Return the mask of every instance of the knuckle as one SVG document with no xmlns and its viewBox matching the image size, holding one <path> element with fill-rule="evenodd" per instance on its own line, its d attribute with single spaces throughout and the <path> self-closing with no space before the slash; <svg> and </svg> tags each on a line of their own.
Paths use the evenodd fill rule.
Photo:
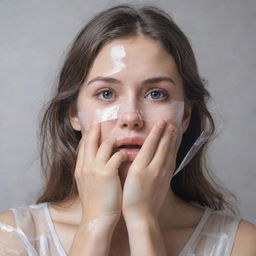
<svg viewBox="0 0 256 256">
<path fill-rule="evenodd" d="M 158 163 L 154 162 L 153 164 L 152 162 L 150 166 L 149 164 L 149 172 L 153 174 L 153 177 L 158 177 L 159 173 L 163 172 L 162 171 L 163 165 L 163 163 Z"/>
<path fill-rule="evenodd" d="M 102 177 L 106 179 L 112 178 L 113 176 L 112 171 L 111 173 L 110 169 L 108 169 L 102 172 L 101 173 Z"/>
<path fill-rule="evenodd" d="M 96 164 L 92 164 L 88 169 L 88 171 L 87 172 L 94 175 L 95 174 L 96 174 L 98 169 L 100 169 Z"/>
<path fill-rule="evenodd" d="M 88 136 L 87 141 L 86 140 L 87 145 L 90 144 L 91 146 L 91 143 L 96 143 L 98 139 L 96 137 L 92 136 Z"/>
<path fill-rule="evenodd" d="M 152 175 L 153 179 L 159 179 L 159 177 L 161 173 L 159 170 L 154 170 L 153 174 Z"/>
<path fill-rule="evenodd" d="M 176 134 L 178 130 L 176 127 L 172 126 L 170 126 L 169 129 L 172 134 Z"/>
<path fill-rule="evenodd" d="M 104 141 L 104 145 L 108 146 L 112 146 L 113 144 L 113 139 L 108 139 Z"/>
<path fill-rule="evenodd" d="M 164 151 L 164 152 L 168 150 L 169 146 L 168 144 L 163 144 L 165 145 L 162 145 L 161 149 L 162 147 L 162 151 Z"/>
<path fill-rule="evenodd" d="M 139 179 L 142 179 L 143 175 L 141 172 L 137 171 L 138 172 L 134 172 L 134 176 Z"/>
<path fill-rule="evenodd" d="M 103 179 L 107 179 L 111 177 L 112 177 L 112 172 L 111 174 L 110 169 L 105 167 L 106 168 L 97 169 L 97 171 L 96 171 L 92 174 L 96 177 L 97 175 L 97 178 Z"/>
<path fill-rule="evenodd" d="M 149 145 L 148 150 L 150 151 L 154 151 L 155 150 L 155 146 L 153 145 Z"/>
</svg>

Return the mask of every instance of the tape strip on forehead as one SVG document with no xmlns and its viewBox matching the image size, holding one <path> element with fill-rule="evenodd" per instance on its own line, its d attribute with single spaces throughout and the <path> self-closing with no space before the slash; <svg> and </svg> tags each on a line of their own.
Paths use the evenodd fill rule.
<svg viewBox="0 0 256 256">
<path fill-rule="evenodd" d="M 113 47 L 112 47 L 110 52 L 110 56 L 112 60 L 113 68 L 111 72 L 105 75 L 105 76 L 109 76 L 117 73 L 121 71 L 126 67 L 126 65 L 122 60 L 126 55 L 125 49 L 124 46 L 120 45 L 118 45 Z"/>
</svg>

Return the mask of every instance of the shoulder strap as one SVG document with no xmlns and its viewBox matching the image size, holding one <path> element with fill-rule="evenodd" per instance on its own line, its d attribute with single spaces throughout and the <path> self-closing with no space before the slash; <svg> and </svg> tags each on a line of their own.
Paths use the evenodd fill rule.
<svg viewBox="0 0 256 256">
<path fill-rule="evenodd" d="M 44 203 L 41 203 L 41 204 L 25 206 L 21 206 L 16 208 L 13 208 L 9 209 L 12 210 L 14 214 L 16 223 L 16 226 L 20 228 L 26 235 L 29 239 L 34 239 L 42 234 L 44 234 L 48 232 L 47 227 L 47 225 L 45 225 L 45 219 L 43 209 Z"/>
<path fill-rule="evenodd" d="M 208 219 L 206 224 L 203 229 L 200 235 L 201 238 L 205 239 L 205 244 L 208 248 L 210 255 L 215 255 L 230 256 L 234 241 L 237 230 L 238 225 L 241 219 L 240 217 L 229 214 L 223 211 L 213 211 Z"/>
<path fill-rule="evenodd" d="M 191 238 L 186 245 L 179 255 L 179 256 L 190 255 L 205 256 L 203 255 L 226 256 L 230 256 L 232 249 L 238 225 L 241 219 L 240 217 L 232 215 L 224 211 L 215 211 L 209 208 L 196 229 Z"/>
</svg>

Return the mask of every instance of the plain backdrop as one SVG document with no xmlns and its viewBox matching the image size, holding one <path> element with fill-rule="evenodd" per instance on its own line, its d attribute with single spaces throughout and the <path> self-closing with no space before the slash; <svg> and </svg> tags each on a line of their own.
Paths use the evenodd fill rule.
<svg viewBox="0 0 256 256">
<path fill-rule="evenodd" d="M 256 103 L 255 99 L 256 91 L 256 53 L 256 0 L 183 0 L 139 1 L 51 0 L 38 1 L 34 0 L 0 0 L 0 137 L 0 210 L 34 203 L 43 184 L 43 180 L 40 170 L 38 143 L 38 130 L 39 112 L 44 104 L 48 101 L 60 67 L 71 42 L 79 31 L 93 15 L 102 10 L 121 3 L 144 4 L 155 4 L 168 12 L 189 38 L 197 59 L 200 75 L 207 80 L 207 87 L 213 97 L 209 105 L 216 121 L 218 135 L 209 148 L 208 153 L 210 167 L 212 171 L 228 189 L 237 196 L 242 217 L 256 224 L 256 173 L 255 169 L 256 157 L 256 141 L 255 137 L 256 127 Z"/>
</svg>

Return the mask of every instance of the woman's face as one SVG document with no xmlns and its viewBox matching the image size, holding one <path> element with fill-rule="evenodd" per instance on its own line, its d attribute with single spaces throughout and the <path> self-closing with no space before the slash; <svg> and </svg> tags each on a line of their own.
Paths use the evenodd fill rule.
<svg viewBox="0 0 256 256">
<path fill-rule="evenodd" d="M 182 134 L 186 129 L 190 118 L 191 108 L 189 104 L 184 105 L 184 94 L 182 80 L 172 56 L 157 42 L 147 37 L 141 36 L 117 39 L 112 41 L 103 47 L 97 56 L 78 95 L 77 106 L 78 113 L 76 117 L 71 117 L 71 122 L 74 129 L 81 130 L 83 135 L 87 132 L 89 127 L 96 123 L 101 122 L 101 135 L 100 142 L 113 137 L 117 138 L 117 143 L 128 153 L 129 157 L 128 161 L 133 161 L 140 148 L 133 148 L 133 144 L 142 144 L 156 121 L 160 120 L 164 120 L 176 126 L 179 130 L 180 135 L 178 140 L 180 145 Z M 120 150 L 116 147 L 115 151 Z"/>
</svg>

